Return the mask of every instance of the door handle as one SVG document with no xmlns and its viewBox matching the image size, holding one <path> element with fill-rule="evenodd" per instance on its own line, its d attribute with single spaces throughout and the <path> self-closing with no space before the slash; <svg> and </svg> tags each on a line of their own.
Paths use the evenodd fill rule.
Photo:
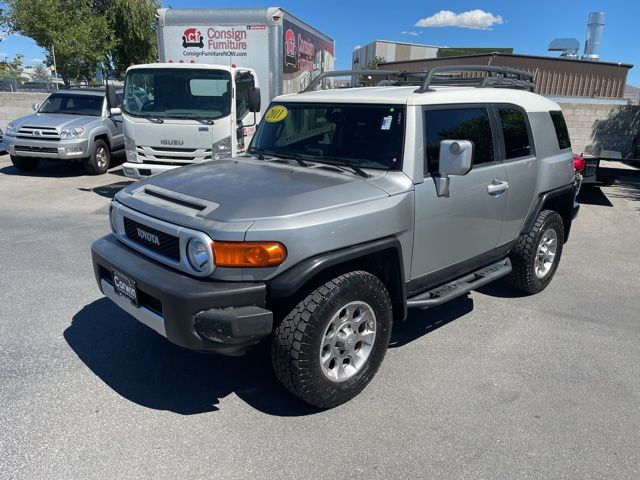
<svg viewBox="0 0 640 480">
<path fill-rule="evenodd" d="M 507 190 L 508 190 L 509 186 L 508 182 L 499 180 L 500 179 L 494 179 L 491 184 L 490 183 L 487 187 L 488 194 L 496 196 L 499 195 Z"/>
</svg>

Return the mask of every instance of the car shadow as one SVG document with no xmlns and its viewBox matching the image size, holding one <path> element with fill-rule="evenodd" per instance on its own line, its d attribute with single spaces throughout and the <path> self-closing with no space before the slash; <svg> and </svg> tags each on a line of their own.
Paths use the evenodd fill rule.
<svg viewBox="0 0 640 480">
<path fill-rule="evenodd" d="M 115 196 L 117 192 L 134 182 L 134 180 L 125 180 L 117 182 L 111 184 L 90 188 L 81 187 L 77 189 L 85 192 L 91 192 L 95 193 L 100 196 L 111 199 Z"/>
<path fill-rule="evenodd" d="M 408 344 L 423 336 L 428 334 L 469 313 L 473 310 L 473 301 L 468 295 L 464 295 L 439 306 L 427 309 L 422 308 L 409 308 L 407 319 L 403 322 L 395 324 L 392 333 L 389 348 L 397 348 Z"/>
<path fill-rule="evenodd" d="M 308 405 L 287 392 L 280 384 L 272 371 L 268 342 L 264 342 L 241 357 L 202 354 L 178 347 L 137 321 L 106 298 L 102 298 L 84 307 L 75 316 L 63 335 L 67 343 L 90 370 L 121 396 L 139 405 L 152 409 L 169 411 L 183 415 L 199 414 L 218 411 L 221 398 L 234 394 L 253 408 L 267 414 L 277 416 L 303 416 L 315 414 L 322 410 Z M 429 309 L 409 308 L 407 321 L 394 324 L 389 348 L 400 348 L 470 313 L 473 309 L 473 299 L 465 295 L 440 306 Z"/>
<path fill-rule="evenodd" d="M 65 340 L 87 367 L 115 391 L 132 402 L 153 409 L 170 411 L 184 415 L 190 415 L 217 411 L 221 399 L 234 393 L 248 404 L 260 411 L 277 416 L 294 416 L 309 415 L 321 411 L 304 403 L 286 391 L 278 382 L 270 366 L 268 344 L 261 345 L 240 357 L 201 354 L 176 346 L 126 314 L 108 299 L 102 298 L 86 306 L 74 316 L 71 324 L 64 332 Z"/>
<path fill-rule="evenodd" d="M 578 203 L 590 205 L 599 206 L 613 207 L 613 205 L 607 196 L 599 186 L 593 185 L 588 185 L 581 188 L 576 200 Z"/>
<path fill-rule="evenodd" d="M 41 159 L 36 169 L 31 171 L 21 171 L 12 165 L 10 165 L 0 168 L 0 174 L 8 175 L 49 178 L 70 178 L 90 175 L 85 170 L 81 162 L 77 161 L 58 161 Z M 111 160 L 111 165 L 109 173 L 115 174 L 123 177 L 124 175 L 120 166 L 124 160 L 124 156 L 118 156 L 114 155 Z"/>
</svg>

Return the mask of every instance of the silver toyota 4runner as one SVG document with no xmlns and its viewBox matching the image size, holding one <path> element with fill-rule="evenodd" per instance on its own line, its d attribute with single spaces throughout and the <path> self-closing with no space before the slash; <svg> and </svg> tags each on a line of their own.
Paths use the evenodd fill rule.
<svg viewBox="0 0 640 480">
<path fill-rule="evenodd" d="M 112 153 L 119 151 L 124 152 L 124 140 L 122 128 L 122 118 L 119 110 L 108 108 L 105 90 L 71 89 L 53 93 L 40 105 L 34 104 L 35 113 L 10 122 L 6 129 L 4 138 L 13 166 L 22 171 L 34 170 L 41 159 L 73 161 L 82 161 L 87 172 L 93 174 L 102 174 L 108 170 Z"/>
<path fill-rule="evenodd" d="M 117 194 L 109 210 L 112 233 L 92 245 L 93 266 L 100 290 L 124 310 L 176 344 L 192 350 L 237 355 L 264 339 L 270 339 L 275 374 L 288 390 L 310 404 L 326 409 L 355 397 L 373 378 L 385 355 L 393 323 L 405 320 L 408 307 L 426 308 L 438 305 L 503 276 L 516 289 L 531 294 L 542 291 L 554 277 L 576 210 L 572 153 L 562 114 L 557 103 L 525 90 L 533 87 L 529 74 L 492 67 L 475 67 L 484 77 L 473 79 L 452 74 L 450 67 L 415 76 L 392 71 L 381 86 L 305 92 L 276 98 L 266 112 L 247 155 L 180 168 L 128 186 Z M 307 90 L 328 76 L 323 73 Z"/>
</svg>

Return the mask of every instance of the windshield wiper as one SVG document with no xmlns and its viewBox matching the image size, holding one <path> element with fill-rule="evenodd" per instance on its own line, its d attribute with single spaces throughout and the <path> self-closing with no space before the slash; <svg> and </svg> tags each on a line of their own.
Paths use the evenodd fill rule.
<svg viewBox="0 0 640 480">
<path fill-rule="evenodd" d="M 348 171 L 347 168 L 351 171 L 364 178 L 370 178 L 370 175 L 368 174 L 358 166 L 347 162 L 331 161 L 334 157 L 320 157 L 312 159 L 313 161 L 326 164 L 340 168 L 345 171 Z"/>
<path fill-rule="evenodd" d="M 181 119 L 191 119 L 199 121 L 204 124 L 210 125 L 214 125 L 214 121 L 208 118 L 196 115 L 169 115 L 168 118 Z"/>
<path fill-rule="evenodd" d="M 290 159 L 295 161 L 301 166 L 306 167 L 310 166 L 303 159 L 310 159 L 303 155 L 295 153 L 284 153 L 272 151 L 267 151 L 263 149 L 253 148 L 248 150 L 248 153 L 255 154 L 259 160 L 264 160 L 265 155 L 272 157 L 280 158 L 285 159 Z"/>
</svg>

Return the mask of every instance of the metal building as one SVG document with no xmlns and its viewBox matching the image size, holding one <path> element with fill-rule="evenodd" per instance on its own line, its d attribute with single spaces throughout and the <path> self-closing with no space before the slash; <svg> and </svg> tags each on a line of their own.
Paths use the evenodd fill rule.
<svg viewBox="0 0 640 480">
<path fill-rule="evenodd" d="M 358 48 L 353 51 L 352 60 L 352 69 L 366 69 L 368 64 L 377 56 L 384 58 L 387 62 L 434 58 L 437 56 L 440 47 L 429 45 L 381 40 L 376 40 L 366 45 Z"/>
<path fill-rule="evenodd" d="M 566 58 L 513 54 L 492 53 L 488 54 L 457 56 L 444 58 L 427 58 L 404 61 L 390 61 L 381 65 L 380 69 L 386 69 L 410 71 L 420 71 L 441 65 L 491 65 L 508 67 L 530 72 L 535 74 L 536 92 L 547 96 L 566 97 L 614 98 L 623 99 L 628 71 L 634 65 L 618 63 L 586 61 Z"/>
</svg>

